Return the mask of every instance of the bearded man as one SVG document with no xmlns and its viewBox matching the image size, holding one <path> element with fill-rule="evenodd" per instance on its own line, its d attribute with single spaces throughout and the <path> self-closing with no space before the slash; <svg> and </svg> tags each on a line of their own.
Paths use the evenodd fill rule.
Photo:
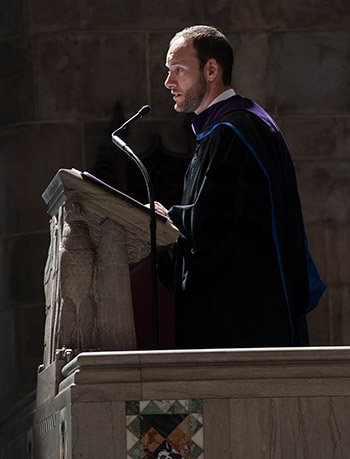
<svg viewBox="0 0 350 459">
<path fill-rule="evenodd" d="M 287 147 L 278 126 L 262 108 L 252 101 L 236 94 L 231 85 L 233 51 L 228 39 L 216 28 L 205 26 L 194 26 L 177 33 L 171 41 L 166 60 L 168 75 L 164 85 L 170 90 L 178 112 L 195 112 L 192 127 L 197 139 L 196 150 L 185 176 L 182 202 L 168 210 L 156 202 L 156 210 L 169 217 L 178 228 L 181 234 L 172 253 L 166 252 L 159 257 L 158 272 L 163 283 L 175 293 L 176 348 L 206 348 L 259 347 L 305 345 L 309 343 L 305 315 L 317 302 L 325 287 L 320 280 L 308 253 L 294 169 Z"/>
</svg>

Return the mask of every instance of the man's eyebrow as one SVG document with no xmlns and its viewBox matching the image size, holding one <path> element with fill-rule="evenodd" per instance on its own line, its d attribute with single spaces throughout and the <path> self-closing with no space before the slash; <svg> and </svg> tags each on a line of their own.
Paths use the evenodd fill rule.
<svg viewBox="0 0 350 459">
<path fill-rule="evenodd" d="M 166 61 L 165 66 L 169 68 L 169 67 L 180 66 L 184 66 L 184 64 L 178 61 L 174 62 L 171 62 L 170 64 L 167 62 Z"/>
</svg>

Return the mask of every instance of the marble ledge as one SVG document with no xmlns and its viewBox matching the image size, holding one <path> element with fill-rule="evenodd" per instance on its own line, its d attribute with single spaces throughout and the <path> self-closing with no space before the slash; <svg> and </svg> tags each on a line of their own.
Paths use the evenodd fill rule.
<svg viewBox="0 0 350 459">
<path fill-rule="evenodd" d="M 150 367 L 175 366 L 199 366 L 204 364 L 218 366 L 243 364 L 270 364 L 274 366 L 293 363 L 299 365 L 316 363 L 327 368 L 331 365 L 339 364 L 350 368 L 350 346 L 326 346 L 328 347 L 272 348 L 255 348 L 221 349 L 181 350 L 135 351 L 113 351 L 91 352 L 82 352 L 62 368 L 62 373 L 65 377 L 79 369 L 95 367 L 105 368 L 112 367 L 116 369 L 137 366 L 144 368 Z"/>
<path fill-rule="evenodd" d="M 202 398 L 288 396 L 350 396 L 350 347 L 328 347 L 326 348 L 308 348 L 248 349 L 189 351 L 162 351 L 82 353 L 64 367 L 62 373 L 64 378 L 59 387 L 59 392 L 71 390 L 73 399 L 91 401 L 95 398 L 106 400 L 138 399 L 167 398 Z"/>
<path fill-rule="evenodd" d="M 320 397 L 350 397 L 350 378 L 332 379 L 313 378 L 309 379 L 297 378 L 274 378 L 252 379 L 246 379 L 236 379 L 197 381 L 180 381 L 143 383 L 141 386 L 142 396 L 141 400 L 164 399 L 185 399 L 189 398 L 212 399 L 261 398 Z M 77 399 L 81 395 L 77 393 Z"/>
</svg>

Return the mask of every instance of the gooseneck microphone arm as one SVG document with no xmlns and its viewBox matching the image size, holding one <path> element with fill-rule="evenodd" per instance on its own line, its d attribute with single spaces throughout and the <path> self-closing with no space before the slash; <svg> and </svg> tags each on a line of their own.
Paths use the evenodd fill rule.
<svg viewBox="0 0 350 459">
<path fill-rule="evenodd" d="M 144 105 L 137 113 L 128 120 L 125 123 L 112 133 L 112 136 L 116 133 L 122 130 L 126 129 L 126 127 L 146 115 L 151 111 L 151 107 L 148 105 Z"/>
<path fill-rule="evenodd" d="M 151 253 L 151 272 L 152 294 L 152 311 L 153 333 L 153 345 L 156 350 L 159 348 L 159 337 L 158 314 L 158 292 L 156 266 L 157 257 L 156 256 L 156 218 L 153 188 L 149 174 L 143 163 L 126 143 L 115 134 L 124 128 L 128 125 L 150 112 L 151 108 L 148 104 L 140 109 L 138 113 L 131 118 L 120 127 L 112 133 L 112 142 L 130 157 L 136 164 L 139 168 L 145 181 L 147 190 L 148 198 L 150 206 L 150 231 Z"/>
</svg>

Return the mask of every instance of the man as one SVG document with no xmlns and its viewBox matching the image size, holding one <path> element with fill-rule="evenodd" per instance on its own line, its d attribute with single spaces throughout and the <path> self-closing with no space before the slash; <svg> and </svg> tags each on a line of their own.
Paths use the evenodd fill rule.
<svg viewBox="0 0 350 459">
<path fill-rule="evenodd" d="M 158 269 L 161 280 L 175 292 L 176 328 L 176 344 L 178 348 L 258 347 L 308 345 L 308 337 L 305 315 L 308 308 L 314 307 L 325 287 L 316 274 L 311 283 L 308 274 L 308 255 L 294 170 L 288 150 L 278 127 L 268 114 L 254 102 L 235 94 L 231 86 L 231 76 L 233 61 L 232 47 L 226 37 L 214 27 L 194 26 L 177 33 L 171 41 L 166 60 L 169 72 L 165 85 L 172 93 L 175 111 L 196 114 L 192 126 L 197 138 L 197 147 L 185 176 L 182 205 L 174 205 L 169 211 L 156 202 L 156 211 L 168 215 L 180 231 L 181 235 L 174 247 L 173 255 L 166 253 L 159 257 Z M 316 287 L 316 301 L 310 306 L 310 289 Z"/>
</svg>

